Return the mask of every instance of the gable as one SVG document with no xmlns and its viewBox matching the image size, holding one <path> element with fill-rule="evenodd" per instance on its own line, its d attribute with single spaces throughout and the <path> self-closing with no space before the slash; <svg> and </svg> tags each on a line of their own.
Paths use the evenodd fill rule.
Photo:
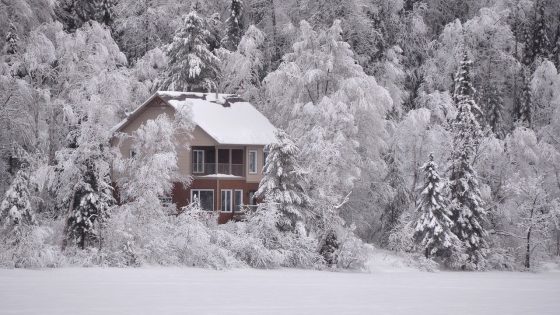
<svg viewBox="0 0 560 315">
<path fill-rule="evenodd" d="M 144 123 L 149 120 L 153 120 L 157 118 L 160 114 L 167 114 L 172 120 L 175 113 L 175 109 L 158 96 L 154 95 L 138 108 L 119 124 L 113 128 L 113 132 L 121 132 L 129 134 L 135 131 Z"/>
</svg>

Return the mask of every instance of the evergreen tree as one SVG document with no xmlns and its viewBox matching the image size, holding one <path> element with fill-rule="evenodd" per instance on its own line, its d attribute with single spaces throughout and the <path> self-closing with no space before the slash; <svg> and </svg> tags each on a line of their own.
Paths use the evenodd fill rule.
<svg viewBox="0 0 560 315">
<path fill-rule="evenodd" d="M 559 21 L 557 28 L 555 39 L 551 53 L 551 59 L 555 65 L 557 69 L 560 69 L 560 23 Z M 559 16 L 558 20 L 560 21 L 560 18 Z"/>
<path fill-rule="evenodd" d="M 207 25 L 209 33 L 209 37 L 207 39 L 209 51 L 213 52 L 222 46 L 223 37 L 223 23 L 218 13 L 213 13 L 207 21 Z"/>
<path fill-rule="evenodd" d="M 427 258 L 432 257 L 446 258 L 450 257 L 453 252 L 457 251 L 458 244 L 460 243 L 457 237 L 451 230 L 453 223 L 450 218 L 452 214 L 449 208 L 449 203 L 443 192 L 444 187 L 437 170 L 437 165 L 434 161 L 433 154 L 430 154 L 429 159 L 421 168 L 425 175 L 425 183 L 417 199 L 417 210 L 421 215 L 416 223 L 414 235 L 414 239 L 417 244 L 424 249 L 424 254 Z"/>
<path fill-rule="evenodd" d="M 102 23 L 109 26 L 111 25 L 115 17 L 114 8 L 117 4 L 117 0 L 63 0 L 58 4 L 59 6 L 57 12 L 58 17 L 68 30 L 73 31 L 81 27 L 85 23 L 92 20 Z"/>
<path fill-rule="evenodd" d="M 482 96 L 482 101 L 484 105 L 484 111 L 486 114 L 486 121 L 488 125 L 492 131 L 498 138 L 502 138 L 504 136 L 502 123 L 503 121 L 502 115 L 504 108 L 503 103 L 503 99 L 499 90 L 494 87 L 490 86 L 483 89 Z"/>
<path fill-rule="evenodd" d="M 476 91 L 472 83 L 471 76 L 472 61 L 469 58 L 467 53 L 465 52 L 458 71 L 456 75 L 454 81 L 454 89 L 453 98 L 456 103 L 463 101 L 473 104 L 474 102 L 473 98 Z"/>
<path fill-rule="evenodd" d="M 10 186 L 6 192 L 3 200 L 0 204 L 0 222 L 2 222 L 3 226 L 8 228 L 17 229 L 22 225 L 30 225 L 35 224 L 35 219 L 31 208 L 29 188 L 29 176 L 27 168 L 23 166 L 16 174 Z"/>
<path fill-rule="evenodd" d="M 521 72 L 521 80 L 522 88 L 518 103 L 518 107 L 516 113 L 516 119 L 518 123 L 526 127 L 531 128 L 532 126 L 532 101 L 530 83 L 530 76 L 529 71 L 526 67 L 522 67 Z"/>
<path fill-rule="evenodd" d="M 215 88 L 215 79 L 217 75 L 219 60 L 209 49 L 209 45 L 207 39 L 209 36 L 209 32 L 206 28 L 206 23 L 194 10 L 183 18 L 183 22 L 175 34 L 173 41 L 168 47 L 167 52 L 169 59 L 168 64 L 162 84 L 162 88 L 177 91 L 209 91 Z"/>
<path fill-rule="evenodd" d="M 523 62 L 526 66 L 530 66 L 539 58 L 548 58 L 551 46 L 551 44 L 547 34 L 548 30 L 546 23 L 545 10 L 545 0 L 540 0 L 535 3 L 534 12 L 534 19 L 525 30 L 524 35 L 524 41 L 525 45 L 523 53 Z"/>
<path fill-rule="evenodd" d="M 468 257 L 463 267 L 470 269 L 479 269 L 484 267 L 487 248 L 485 239 L 486 233 L 482 225 L 486 214 L 483 208 L 476 173 L 472 166 L 473 159 L 482 133 L 481 128 L 474 113 L 481 112 L 474 100 L 474 89 L 471 82 L 470 71 L 472 63 L 465 52 L 456 77 L 454 98 L 458 108 L 457 116 L 452 124 L 453 132 L 453 149 L 451 157 L 450 182 L 450 193 L 453 231 L 463 243 Z"/>
<path fill-rule="evenodd" d="M 535 23 L 533 28 L 532 41 L 532 55 L 533 61 L 538 58 L 546 58 L 549 56 L 550 42 L 548 35 L 548 29 L 546 24 L 545 9 L 545 0 L 541 0 L 536 2 L 536 18 Z"/>
<path fill-rule="evenodd" d="M 230 16 L 227 20 L 226 36 L 223 41 L 223 45 L 227 50 L 235 51 L 243 35 L 244 29 L 242 21 L 243 5 L 242 0 L 231 0 Z"/>
<path fill-rule="evenodd" d="M 304 190 L 302 185 L 304 181 L 304 172 L 298 164 L 296 159 L 299 152 L 298 148 L 295 144 L 284 131 L 280 130 L 276 132 L 277 142 L 270 144 L 267 148 L 269 152 L 266 161 L 264 168 L 264 176 L 260 183 L 259 188 L 255 195 L 259 198 L 264 198 L 265 202 L 275 204 L 280 214 L 278 225 L 279 229 L 286 231 L 295 231 L 298 224 L 303 223 L 306 218 L 306 209 L 309 205 L 310 201 Z"/>
<path fill-rule="evenodd" d="M 110 181 L 109 169 L 99 165 L 106 157 L 101 156 L 94 154 L 83 160 L 79 166 L 82 178 L 78 183 L 74 196 L 71 209 L 66 224 L 66 231 L 68 239 L 72 241 L 82 249 L 101 241 L 101 234 L 102 227 L 108 218 L 108 209 L 114 203 Z M 102 147 L 99 153 L 102 153 Z"/>
<path fill-rule="evenodd" d="M 522 52 L 522 58 L 521 60 L 524 66 L 531 66 L 534 60 L 534 54 L 532 45 L 531 36 L 529 29 L 530 28 L 526 26 L 524 27 L 523 27 L 521 32 L 522 34 L 522 40 L 524 44 L 524 46 Z"/>
</svg>

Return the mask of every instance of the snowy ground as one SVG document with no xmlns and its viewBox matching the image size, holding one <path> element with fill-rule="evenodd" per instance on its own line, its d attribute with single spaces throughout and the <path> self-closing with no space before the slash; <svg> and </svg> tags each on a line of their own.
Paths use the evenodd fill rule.
<svg viewBox="0 0 560 315">
<path fill-rule="evenodd" d="M 375 272 L 367 274 L 292 270 L 255 270 L 245 269 L 222 271 L 187 268 L 141 268 L 135 269 L 64 268 L 47 270 L 0 270 L 0 314 L 431 314 L 560 314 L 560 273 L 501 273 L 497 272 L 479 273 L 443 272 L 434 273 L 422 272 Z"/>
</svg>

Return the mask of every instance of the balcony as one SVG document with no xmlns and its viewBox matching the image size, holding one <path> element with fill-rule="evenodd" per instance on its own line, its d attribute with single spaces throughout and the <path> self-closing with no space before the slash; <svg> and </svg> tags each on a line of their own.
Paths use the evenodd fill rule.
<svg viewBox="0 0 560 315">
<path fill-rule="evenodd" d="M 220 163 L 192 163 L 192 174 L 195 176 L 216 175 L 217 174 L 231 175 L 243 177 L 245 176 L 245 169 L 244 164 Z"/>
</svg>

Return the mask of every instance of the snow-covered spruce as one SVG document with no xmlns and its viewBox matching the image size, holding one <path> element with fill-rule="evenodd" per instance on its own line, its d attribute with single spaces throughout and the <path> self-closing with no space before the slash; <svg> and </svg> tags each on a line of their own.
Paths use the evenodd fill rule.
<svg viewBox="0 0 560 315">
<path fill-rule="evenodd" d="M 83 164 L 77 166 L 82 170 L 81 179 L 78 183 L 75 189 L 74 197 L 69 215 L 67 219 L 66 231 L 68 238 L 82 249 L 93 245 L 101 246 L 102 229 L 106 222 L 109 216 L 109 208 L 114 204 L 113 194 L 109 174 L 109 169 L 103 158 L 99 156 L 93 155 L 86 159 L 78 162 Z"/>
<path fill-rule="evenodd" d="M 454 98 L 458 108 L 458 113 L 452 125 L 453 137 L 453 149 L 451 157 L 450 178 L 450 208 L 452 213 L 453 231 L 463 243 L 467 256 L 466 261 L 460 264 L 462 268 L 473 269 L 484 269 L 487 251 L 486 232 L 483 226 L 486 213 L 482 206 L 482 202 L 476 173 L 472 166 L 473 160 L 482 135 L 481 128 L 475 115 L 481 111 L 474 100 L 474 92 L 470 76 L 471 62 L 465 52 L 456 77 Z"/>
<path fill-rule="evenodd" d="M 226 22 L 226 35 L 222 41 L 223 47 L 232 51 L 236 49 L 243 35 L 244 30 L 243 21 L 243 4 L 242 0 L 231 0 L 230 10 L 230 14 Z"/>
<path fill-rule="evenodd" d="M 204 18 L 199 16 L 196 11 L 192 11 L 184 17 L 181 25 L 176 32 L 172 43 L 167 47 L 168 66 L 162 79 L 161 88 L 176 91 L 209 91 L 214 89 L 216 85 L 215 80 L 217 75 L 219 59 L 209 50 L 209 45 L 207 41 L 209 34 Z"/>
<path fill-rule="evenodd" d="M 0 223 L 4 229 L 16 230 L 23 225 L 31 225 L 36 223 L 30 202 L 29 183 L 29 176 L 27 168 L 23 168 L 17 172 L 0 205 Z"/>
<path fill-rule="evenodd" d="M 259 186 L 256 196 L 264 199 L 267 203 L 271 203 L 275 204 L 280 214 L 278 226 L 282 231 L 295 231 L 297 227 L 301 228 L 306 219 L 309 215 L 307 212 L 310 205 L 310 200 L 303 188 L 305 177 L 305 173 L 296 159 L 299 153 L 299 149 L 284 131 L 280 130 L 276 131 L 277 142 L 267 146 L 268 154 L 264 168 L 264 176 Z"/>
<path fill-rule="evenodd" d="M 451 231 L 453 224 L 450 218 L 452 214 L 449 208 L 449 203 L 445 196 L 444 185 L 437 171 L 437 165 L 434 161 L 433 154 L 430 154 L 429 159 L 421 168 L 425 175 L 425 183 L 417 199 L 417 211 L 421 214 L 415 226 L 414 238 L 419 247 L 423 249 L 424 255 L 428 258 L 432 257 L 442 259 L 449 258 L 455 252 L 460 250 L 460 242 L 456 235 Z"/>
</svg>

